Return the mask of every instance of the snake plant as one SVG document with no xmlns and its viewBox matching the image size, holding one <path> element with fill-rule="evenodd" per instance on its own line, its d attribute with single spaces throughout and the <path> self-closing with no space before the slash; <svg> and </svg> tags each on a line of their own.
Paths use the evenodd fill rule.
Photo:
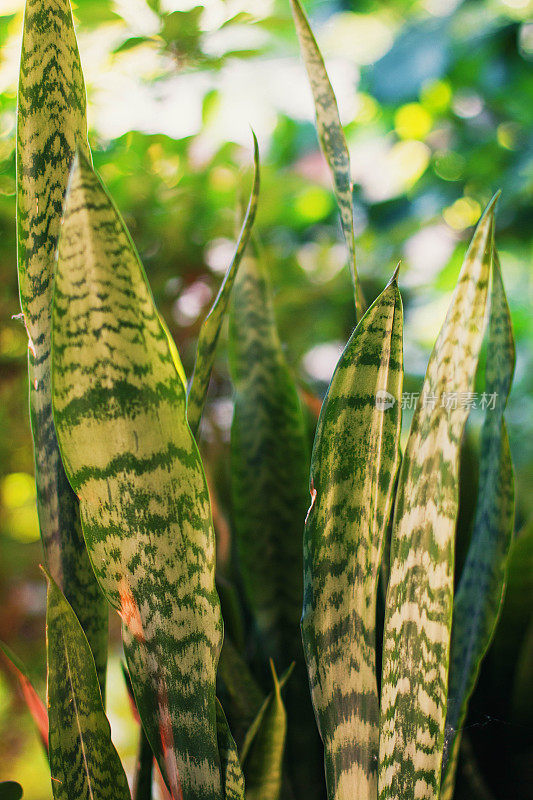
<svg viewBox="0 0 533 800">
<path fill-rule="evenodd" d="M 495 197 L 477 226 L 428 367 L 402 455 L 403 315 L 399 269 L 367 308 L 356 267 L 349 152 L 324 62 L 299 0 L 290 0 L 315 103 L 318 136 L 333 178 L 354 290 L 354 329 L 338 362 L 320 411 L 312 452 L 308 452 L 309 424 L 278 333 L 268 266 L 249 244 L 259 197 L 259 151 L 254 137 L 254 177 L 250 200 L 233 259 L 199 337 L 195 367 L 189 386 L 175 345 L 155 305 L 139 255 L 116 206 L 93 167 L 87 139 L 85 90 L 69 0 L 27 0 L 20 72 L 17 151 L 19 283 L 22 310 L 28 334 L 30 403 L 47 591 L 48 710 L 43 705 L 16 657 L 4 650 L 23 686 L 48 751 L 55 800 L 124 800 L 132 795 L 106 718 L 105 683 L 108 609 L 121 616 L 127 683 L 140 720 L 141 754 L 134 782 L 134 800 L 151 800 L 153 761 L 172 800 L 452 800 L 462 728 L 482 660 L 490 644 L 501 607 L 513 527 L 513 470 L 503 415 L 514 368 L 513 334 L 494 237 Z M 235 586 L 217 572 L 211 499 L 201 454 L 201 419 L 223 320 L 229 310 L 230 371 L 235 395 L 230 457 Z M 454 589 L 454 539 L 458 510 L 460 448 L 484 339 L 488 319 L 484 398 L 488 398 L 480 452 L 480 487 L 470 547 L 458 586 Z"/>
</svg>

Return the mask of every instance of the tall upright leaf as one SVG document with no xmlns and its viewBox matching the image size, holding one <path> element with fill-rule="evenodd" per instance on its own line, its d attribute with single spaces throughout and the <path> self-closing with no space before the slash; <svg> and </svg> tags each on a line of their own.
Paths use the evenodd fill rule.
<svg viewBox="0 0 533 800">
<path fill-rule="evenodd" d="M 258 259 L 246 258 L 236 281 L 233 310 L 230 320 L 230 367 L 235 390 L 235 407 L 231 435 L 232 496 L 237 547 L 245 590 L 270 655 L 288 664 L 292 661 L 299 646 L 299 624 L 302 597 L 301 554 L 303 524 L 308 503 L 307 480 L 308 453 L 304 419 L 297 391 L 285 359 L 277 332 L 268 281 Z"/>
<path fill-rule="evenodd" d="M 196 359 L 188 397 L 187 411 L 188 421 L 192 431 L 196 436 L 206 400 L 210 377 L 215 357 L 216 349 L 224 316 L 228 306 L 236 275 L 244 252 L 249 240 L 256 214 L 260 183 L 258 142 L 254 133 L 254 180 L 251 195 L 234 256 L 229 266 L 215 301 L 201 328 L 198 341 Z"/>
<path fill-rule="evenodd" d="M 137 706 L 144 727 L 174 800 L 220 800 L 221 790 L 216 728 L 215 677 L 222 636 L 220 607 L 214 584 L 215 546 L 207 486 L 198 450 L 186 420 L 186 392 L 170 351 L 167 336 L 155 308 L 140 261 L 120 217 L 88 162 L 81 156 L 74 162 L 67 195 L 58 253 L 53 312 L 53 383 L 54 417 L 66 473 L 79 498 L 83 530 L 95 572 L 107 599 L 122 617 L 124 646 Z"/>
<path fill-rule="evenodd" d="M 357 316 L 361 317 L 366 305 L 359 281 L 356 268 L 351 169 L 349 153 L 339 114 L 336 98 L 327 73 L 323 59 L 309 23 L 299 0 L 291 0 L 293 15 L 302 53 L 310 83 L 315 105 L 316 121 L 319 141 L 331 172 L 337 201 L 340 212 L 342 228 L 349 254 L 349 267 L 355 294 Z"/>
<path fill-rule="evenodd" d="M 93 657 L 85 635 L 71 607 L 53 579 L 48 575 L 48 584 L 46 628 L 47 633 L 48 697 L 50 729 L 49 738 L 49 751 L 53 793 L 55 800 L 128 800 L 130 795 L 124 770 L 112 742 L 109 723 L 105 715 Z"/>
<path fill-rule="evenodd" d="M 264 641 L 266 652 L 283 668 L 293 660 L 297 662 L 296 675 L 287 697 L 289 712 L 288 748 L 290 765 L 295 788 L 302 796 L 313 797 L 320 792 L 320 748 L 307 687 L 299 626 L 303 588 L 302 548 L 303 528 L 308 502 L 308 453 L 304 417 L 296 388 L 285 359 L 277 332 L 269 285 L 262 266 L 257 259 L 247 258 L 242 265 L 235 285 L 233 310 L 230 320 L 230 366 L 235 389 L 235 407 L 231 435 L 231 484 L 237 550 L 245 591 Z M 305 764 L 309 761 L 314 764 L 311 770 Z"/>
<path fill-rule="evenodd" d="M 304 543 L 305 585 L 302 631 L 313 701 L 324 745 L 327 789 L 330 800 L 374 800 L 377 788 L 378 720 L 379 712 L 375 657 L 375 630 L 378 575 L 399 460 L 403 366 L 402 340 L 403 330 L 402 304 L 395 277 L 361 319 L 340 359 L 330 385 L 317 428 L 311 464 L 311 505 L 306 522 Z"/>
<path fill-rule="evenodd" d="M 95 658 L 101 688 L 104 692 L 107 651 L 107 606 L 98 588 L 84 544 L 80 526 L 77 500 L 65 476 L 57 444 L 52 415 L 50 375 L 50 351 L 52 288 L 54 260 L 65 192 L 74 151 L 78 147 L 88 156 L 85 90 L 69 0 L 26 0 L 18 99 L 17 148 L 17 221 L 20 300 L 29 339 L 29 376 L 31 424 L 34 443 L 38 512 L 46 564 L 74 609 L 86 633 Z"/>
<path fill-rule="evenodd" d="M 391 542 L 391 562 L 386 604 L 381 692 L 379 770 L 379 799 L 384 800 L 400 797 L 404 800 L 433 800 L 439 791 L 445 722 L 454 571 L 454 534 L 458 503 L 458 456 L 470 404 L 464 401 L 472 391 L 482 341 L 491 261 L 493 214 L 495 198 L 484 213 L 466 256 L 448 313 L 430 358 L 420 398 L 417 405 L 399 475 Z"/>
<path fill-rule="evenodd" d="M 482 659 L 490 646 L 503 600 L 509 550 L 512 539 L 514 512 L 514 481 L 510 448 L 503 416 L 513 376 L 515 357 L 512 323 L 504 289 L 498 257 L 495 252 L 493 260 L 490 322 L 483 403 L 487 406 L 481 438 L 479 490 L 471 542 L 454 601 L 445 748 L 443 762 L 443 800 L 452 796 L 462 726 L 465 719 L 469 700 L 476 683 Z"/>
</svg>

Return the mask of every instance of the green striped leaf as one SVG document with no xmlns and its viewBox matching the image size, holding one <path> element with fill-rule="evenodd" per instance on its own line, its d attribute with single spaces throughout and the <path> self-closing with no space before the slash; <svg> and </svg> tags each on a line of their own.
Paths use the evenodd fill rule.
<svg viewBox="0 0 533 800">
<path fill-rule="evenodd" d="M 215 301 L 201 328 L 198 340 L 196 359 L 188 397 L 187 412 L 189 424 L 193 433 L 197 434 L 206 399 L 218 341 L 224 316 L 226 312 L 237 273 L 242 257 L 250 237 L 255 218 L 260 186 L 259 157 L 258 143 L 255 134 L 253 134 L 254 148 L 254 181 L 248 206 L 233 259 L 227 271 Z"/>
<path fill-rule="evenodd" d="M 420 398 L 415 411 L 399 475 L 391 543 L 391 562 L 386 604 L 381 692 L 379 770 L 379 799 L 384 800 L 400 797 L 404 800 L 434 800 L 439 791 L 445 723 L 454 571 L 454 533 L 457 514 L 459 450 L 469 406 L 461 401 L 462 393 L 472 392 L 482 342 L 491 258 L 494 198 L 481 219 L 465 259 L 448 313 L 430 358 Z"/>
<path fill-rule="evenodd" d="M 67 193 L 56 274 L 53 315 L 53 379 L 54 417 L 66 473 L 79 498 L 84 533 L 94 569 L 105 596 L 122 617 L 124 647 L 136 702 L 148 738 L 174 800 L 219 800 L 221 791 L 216 728 L 215 677 L 222 637 L 220 607 L 214 584 L 215 546 L 208 491 L 199 453 L 187 423 L 185 388 L 175 365 L 140 262 L 120 216 L 88 162 L 81 156 L 74 164 Z"/>
<path fill-rule="evenodd" d="M 74 151 L 79 146 L 88 158 L 85 90 L 69 0 L 26 0 L 18 99 L 17 150 L 17 221 L 20 300 L 29 340 L 29 376 L 31 424 L 34 443 L 38 512 L 46 563 L 74 609 L 86 633 L 95 658 L 101 688 L 104 693 L 107 655 L 107 606 L 98 588 L 83 541 L 77 501 L 66 479 L 58 449 L 52 414 L 50 375 L 50 353 L 52 286 L 54 261 L 64 196 Z"/>
<path fill-rule="evenodd" d="M 12 674 L 16 680 L 23 698 L 36 726 L 40 739 L 45 751 L 48 752 L 48 716 L 46 708 L 40 696 L 34 687 L 31 679 L 25 667 L 18 657 L 0 640 L 0 656 L 4 661 L 8 669 Z"/>
<path fill-rule="evenodd" d="M 379 713 L 375 658 L 375 630 L 378 575 L 399 460 L 403 366 L 402 343 L 403 320 L 402 305 L 395 277 L 361 319 L 338 363 L 321 412 L 314 444 L 311 468 L 311 504 L 306 522 L 304 544 L 305 583 L 302 631 L 313 701 L 324 746 L 328 797 L 337 800 L 375 798 L 377 787 L 378 719 Z"/>
<path fill-rule="evenodd" d="M 283 764 L 287 727 L 287 716 L 281 695 L 281 690 L 292 673 L 293 665 L 288 668 L 279 680 L 272 661 L 270 663 L 274 687 L 262 705 L 248 732 L 240 754 L 246 782 L 246 800 L 279 800 L 282 791 L 283 779 Z"/>
<path fill-rule="evenodd" d="M 261 635 L 266 654 L 273 657 L 283 669 L 295 660 L 297 675 L 286 693 L 289 712 L 288 748 L 291 777 L 296 791 L 310 800 L 319 795 L 321 787 L 320 746 L 308 690 L 300 633 L 300 622 L 303 587 L 302 548 L 304 519 L 308 505 L 308 451 L 305 419 L 294 381 L 287 365 L 277 331 L 269 283 L 262 266 L 257 259 L 248 258 L 243 261 L 235 286 L 233 308 L 230 320 L 230 365 L 235 391 L 235 405 L 231 435 L 231 486 L 236 546 L 245 593 Z"/>
<path fill-rule="evenodd" d="M 235 390 L 235 406 L 231 435 L 231 461 L 232 495 L 237 550 L 245 591 L 266 644 L 267 653 L 285 665 L 294 659 L 300 649 L 299 624 L 302 597 L 301 554 L 303 523 L 308 503 L 307 484 L 308 453 L 304 418 L 297 391 L 285 359 L 277 332 L 269 285 L 262 266 L 257 259 L 248 258 L 243 262 L 235 287 L 233 308 L 230 320 L 230 367 Z"/>
<path fill-rule="evenodd" d="M 216 704 L 217 716 L 217 723 L 218 741 L 221 764 L 222 779 L 224 790 L 224 800 L 244 800 L 245 796 L 244 779 L 236 745 L 232 735 L 222 707 L 218 699 Z"/>
<path fill-rule="evenodd" d="M 487 404 L 481 439 L 479 491 L 470 546 L 454 600 L 445 747 L 443 761 L 443 786 L 441 792 L 442 800 L 452 797 L 462 727 L 465 719 L 469 700 L 477 681 L 481 663 L 491 643 L 503 601 L 509 550 L 512 540 L 514 513 L 514 480 L 510 448 L 503 416 L 513 376 L 515 357 L 512 323 L 503 285 L 498 256 L 494 253 L 492 272 L 491 310 L 483 402 Z"/>
<path fill-rule="evenodd" d="M 53 795 L 56 800 L 128 800 L 130 795 L 124 770 L 111 740 L 110 726 L 105 714 L 94 661 L 87 639 L 71 607 L 53 579 L 47 574 L 48 584 L 46 624 L 47 642 L 49 720 L 50 721 L 49 748 Z"/>
<path fill-rule="evenodd" d="M 306 15 L 299 0 L 291 0 L 291 4 L 297 33 L 315 104 L 316 121 L 319 141 L 332 175 L 335 193 L 340 212 L 342 228 L 348 249 L 350 272 L 354 288 L 358 318 L 362 316 L 366 306 L 359 281 L 356 267 L 353 210 L 352 183 L 349 153 L 339 114 L 336 98 L 327 73 L 324 62 Z"/>
</svg>

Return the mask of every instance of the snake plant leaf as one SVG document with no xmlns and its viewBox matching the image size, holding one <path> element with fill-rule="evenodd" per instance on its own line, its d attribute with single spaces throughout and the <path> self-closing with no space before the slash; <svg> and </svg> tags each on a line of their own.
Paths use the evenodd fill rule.
<svg viewBox="0 0 533 800">
<path fill-rule="evenodd" d="M 313 702 L 324 746 L 328 797 L 337 800 L 376 798 L 377 785 L 378 722 L 379 710 L 375 658 L 375 631 L 378 576 L 398 465 L 403 373 L 402 337 L 403 333 L 402 305 L 396 275 L 359 322 L 339 361 L 324 402 L 315 437 L 311 467 L 311 503 L 305 527 L 304 546 L 304 597 L 302 632 Z"/>
<path fill-rule="evenodd" d="M 336 98 L 327 73 L 324 61 L 303 8 L 298 0 L 290 0 L 297 33 L 315 104 L 316 121 L 319 141 L 331 173 L 336 197 L 340 212 L 342 228 L 348 250 L 350 272 L 354 290 L 358 317 L 362 316 L 366 306 L 356 269 L 352 184 L 349 152 L 340 119 Z"/>
<path fill-rule="evenodd" d="M 53 793 L 55 800 L 128 800 L 130 796 L 126 777 L 118 755 L 111 740 L 110 726 L 104 711 L 94 660 L 85 635 L 72 609 L 54 580 L 47 574 L 48 584 L 46 622 L 48 677 L 48 698 L 50 727 L 49 751 Z"/>
<path fill-rule="evenodd" d="M 511 385 L 515 360 L 515 352 L 511 318 L 505 294 L 498 257 L 493 253 L 491 305 L 484 394 L 483 402 L 486 406 L 485 418 L 481 436 L 479 492 L 470 545 L 454 601 L 446 726 L 446 737 L 443 761 L 443 786 L 441 794 L 443 800 L 451 800 L 458 755 L 461 729 L 466 717 L 468 702 L 475 686 L 482 661 L 491 643 L 503 601 L 508 557 L 512 539 L 514 516 L 514 480 L 510 449 L 503 415 Z"/>
<path fill-rule="evenodd" d="M 282 669 L 295 660 L 297 675 L 287 692 L 287 707 L 290 711 L 287 750 L 292 782 L 297 793 L 313 800 L 322 780 L 320 744 L 308 690 L 300 633 L 300 622 L 303 587 L 302 548 L 304 520 L 308 504 L 308 443 L 304 413 L 278 337 L 269 283 L 262 264 L 255 258 L 247 257 L 242 264 L 235 284 L 229 336 L 230 369 L 235 389 L 235 404 L 231 435 L 231 488 L 236 547 L 244 589 L 267 655 L 273 657 Z"/>
<path fill-rule="evenodd" d="M 244 778 L 236 745 L 232 735 L 222 706 L 217 698 L 216 704 L 218 741 L 221 764 L 221 768 L 224 791 L 224 800 L 244 800 L 245 796 L 245 791 Z"/>
<path fill-rule="evenodd" d="M 266 652 L 281 663 L 293 661 L 300 648 L 299 625 L 302 598 L 301 555 L 303 523 L 308 503 L 307 482 L 308 453 L 304 418 L 297 391 L 284 356 L 277 332 L 269 284 L 262 265 L 257 258 L 245 258 L 237 278 L 230 321 L 230 366 L 235 392 L 235 406 L 231 435 L 231 485 L 237 550 L 245 593 L 265 642 Z"/>
<path fill-rule="evenodd" d="M 199 453 L 186 419 L 186 395 L 137 254 L 118 213 L 88 161 L 81 156 L 74 161 L 67 193 L 55 281 L 52 348 L 54 417 L 66 473 L 80 501 L 82 525 L 93 567 L 105 596 L 122 617 L 124 649 L 140 718 L 174 800 L 219 800 L 221 789 L 216 731 L 215 678 L 222 637 L 220 606 L 215 587 L 215 546 L 208 491 Z"/>
<path fill-rule="evenodd" d="M 405 800 L 432 800 L 439 794 L 446 710 L 454 567 L 454 534 L 458 503 L 458 455 L 469 408 L 461 399 L 472 391 L 482 342 L 491 264 L 494 197 L 480 221 L 465 259 L 447 315 L 430 358 L 420 398 L 415 411 L 399 475 L 391 542 L 391 563 L 386 603 L 381 694 L 378 792 L 380 800 L 401 797 Z"/>
<path fill-rule="evenodd" d="M 225 710 L 230 721 L 232 731 L 236 741 L 240 745 L 264 701 L 263 693 L 244 658 L 229 637 L 225 634 L 218 667 L 218 675 L 225 698 Z"/>
<path fill-rule="evenodd" d="M 246 786 L 246 800 L 279 800 L 281 794 L 283 781 L 283 765 L 287 726 L 287 716 L 281 695 L 281 691 L 291 674 L 294 665 L 291 665 L 278 680 L 272 659 L 270 663 L 274 687 L 263 703 L 247 734 L 240 755 L 244 771 Z"/>
<path fill-rule="evenodd" d="M 189 424 L 193 434 L 197 435 L 200 422 L 206 400 L 210 377 L 215 357 L 216 349 L 224 316 L 226 312 L 239 266 L 250 237 L 255 218 L 260 186 L 259 155 L 258 144 L 255 134 L 253 134 L 254 148 L 254 179 L 250 198 L 234 256 L 225 276 L 215 301 L 201 328 L 198 340 L 196 359 L 188 397 L 187 412 Z"/>
<path fill-rule="evenodd" d="M 0 640 L 0 656 L 4 661 L 8 669 L 12 674 L 16 680 L 23 698 L 36 726 L 41 742 L 46 752 L 48 752 L 48 716 L 46 708 L 41 698 L 35 689 L 31 679 L 25 667 L 18 657 Z"/>
<path fill-rule="evenodd" d="M 0 800 L 20 800 L 23 796 L 23 790 L 21 786 L 18 782 L 12 781 L 4 781 L 0 783 Z"/>
<path fill-rule="evenodd" d="M 74 609 L 86 633 L 95 658 L 101 688 L 104 693 L 107 655 L 107 605 L 98 588 L 83 541 L 77 501 L 65 476 L 58 448 L 52 413 L 50 374 L 51 307 L 54 261 L 63 203 L 73 156 L 77 146 L 88 156 L 85 90 L 69 0 L 27 0 L 24 22 L 18 100 L 17 145 L 17 228 L 20 301 L 29 340 L 29 379 L 31 424 L 34 444 L 38 511 L 45 561 Z"/>
</svg>

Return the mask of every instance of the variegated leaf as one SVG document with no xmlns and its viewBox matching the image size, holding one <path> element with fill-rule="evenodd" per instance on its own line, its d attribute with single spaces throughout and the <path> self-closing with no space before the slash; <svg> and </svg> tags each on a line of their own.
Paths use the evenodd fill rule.
<svg viewBox="0 0 533 800">
<path fill-rule="evenodd" d="M 305 583 L 302 632 L 314 706 L 324 746 L 328 797 L 332 800 L 374 800 L 377 789 L 378 723 L 379 712 L 375 658 L 375 636 L 377 585 L 385 532 L 388 524 L 399 457 L 403 363 L 402 346 L 403 324 L 402 304 L 395 277 L 359 322 L 339 361 L 324 402 L 316 433 L 311 466 L 311 504 L 306 522 L 304 544 Z"/>
<path fill-rule="evenodd" d="M 294 381 L 287 365 L 277 331 L 269 284 L 262 265 L 256 258 L 245 258 L 235 284 L 233 309 L 230 319 L 230 365 L 235 391 L 235 405 L 231 436 L 231 482 L 236 546 L 245 592 L 261 634 L 266 653 L 283 667 L 295 660 L 297 674 L 287 692 L 287 707 L 289 711 L 288 747 L 291 778 L 296 792 L 310 800 L 321 795 L 320 744 L 309 696 L 300 633 L 300 622 L 303 587 L 302 548 L 304 519 L 308 504 L 308 450 L 305 419 Z"/>
<path fill-rule="evenodd" d="M 214 583 L 215 545 L 207 486 L 198 450 L 187 423 L 185 388 L 175 365 L 140 262 L 118 212 L 86 160 L 81 156 L 74 164 L 68 189 L 58 253 L 53 312 L 53 383 L 54 417 L 66 473 L 80 501 L 83 530 L 93 566 L 105 596 L 122 617 L 124 646 L 137 706 L 146 732 L 174 800 L 219 800 L 221 792 L 216 730 L 215 677 L 222 637 L 220 606 Z"/>
<path fill-rule="evenodd" d="M 481 436 L 479 491 L 470 545 L 454 601 L 445 746 L 443 760 L 443 785 L 441 791 L 441 800 L 452 800 L 462 726 L 466 717 L 468 703 L 476 683 L 482 661 L 492 640 L 503 599 L 509 550 L 512 539 L 514 515 L 514 480 L 510 448 L 503 416 L 513 376 L 515 357 L 512 323 L 503 285 L 498 256 L 494 253 L 492 268 L 492 283 L 490 321 L 484 392 L 481 400 L 486 406 L 485 419 Z"/>
<path fill-rule="evenodd" d="M 348 249 L 350 272 L 354 288 L 358 319 L 364 313 L 366 306 L 357 273 L 356 265 L 353 214 L 352 183 L 349 153 L 340 119 L 336 98 L 327 73 L 324 62 L 306 15 L 299 0 L 291 0 L 291 4 L 297 32 L 314 99 L 318 137 L 332 176 L 336 197 L 340 212 L 342 228 Z"/>
<path fill-rule="evenodd" d="M 104 692 L 107 655 L 107 605 L 98 588 L 84 544 L 80 526 L 78 504 L 65 476 L 57 444 L 52 415 L 50 376 L 50 353 L 52 286 L 55 254 L 65 191 L 73 155 L 77 146 L 88 156 L 85 90 L 69 0 L 27 0 L 24 23 L 18 101 L 17 146 L 17 221 L 20 300 L 29 339 L 30 412 L 35 455 L 38 513 L 46 563 L 74 609 L 86 633 L 95 658 L 101 688 Z"/>
<path fill-rule="evenodd" d="M 392 533 L 390 573 L 386 604 L 381 691 L 379 769 L 379 799 L 433 800 L 439 793 L 446 707 L 450 637 L 453 598 L 454 534 L 458 503 L 458 467 L 460 446 L 469 406 L 461 400 L 472 391 L 482 342 L 491 260 L 494 199 L 482 217 L 466 256 L 448 313 L 430 358 L 421 394 L 415 412 L 399 476 Z"/>
<path fill-rule="evenodd" d="M 224 711 L 219 701 L 217 699 L 217 723 L 218 741 L 221 764 L 222 780 L 224 792 L 224 800 L 244 800 L 245 796 L 244 778 L 241 765 L 239 759 L 237 748 L 229 727 Z"/>
<path fill-rule="evenodd" d="M 248 206 L 234 256 L 225 276 L 215 301 L 201 328 L 198 340 L 196 359 L 188 397 L 187 410 L 188 421 L 193 433 L 197 434 L 208 391 L 210 377 L 215 357 L 216 349 L 224 316 L 226 312 L 241 259 L 249 240 L 255 218 L 260 187 L 259 154 L 257 139 L 253 133 L 254 147 L 254 181 Z"/>
<path fill-rule="evenodd" d="M 237 551 L 246 594 L 265 642 L 267 653 L 288 665 L 300 652 L 299 621 L 301 612 L 302 580 L 301 576 L 303 523 L 308 502 L 307 485 L 308 452 L 304 419 L 297 391 L 285 359 L 277 332 L 269 285 L 262 266 L 256 258 L 245 258 L 236 282 L 230 325 L 230 367 L 235 390 L 235 406 L 231 436 L 231 460 L 232 494 Z"/>
<path fill-rule="evenodd" d="M 53 579 L 47 575 L 48 583 L 46 626 L 47 638 L 49 730 L 49 752 L 53 794 L 56 800 L 129 800 L 130 796 L 126 776 L 118 755 L 112 743 L 109 723 L 105 715 L 93 657 L 85 635 L 71 607 Z"/>
<path fill-rule="evenodd" d="M 283 765 L 287 726 L 287 716 L 281 695 L 281 690 L 292 673 L 293 665 L 288 668 L 279 680 L 272 661 L 270 662 L 274 687 L 262 705 L 247 734 L 240 755 L 243 766 L 246 784 L 246 800 L 280 800 L 283 782 Z"/>
</svg>

